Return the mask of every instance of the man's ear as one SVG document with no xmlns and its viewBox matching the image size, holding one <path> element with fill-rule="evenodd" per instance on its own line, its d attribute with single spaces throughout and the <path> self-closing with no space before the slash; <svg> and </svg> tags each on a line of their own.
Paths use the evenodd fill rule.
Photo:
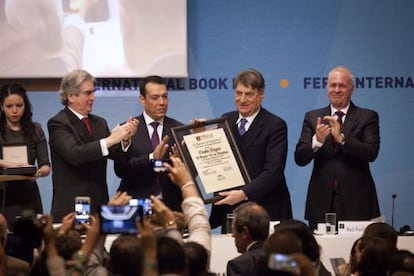
<svg viewBox="0 0 414 276">
<path fill-rule="evenodd" d="M 244 226 L 242 227 L 242 231 L 241 233 L 244 238 L 250 238 L 250 232 L 248 228 L 246 227 L 248 226 Z"/>
</svg>

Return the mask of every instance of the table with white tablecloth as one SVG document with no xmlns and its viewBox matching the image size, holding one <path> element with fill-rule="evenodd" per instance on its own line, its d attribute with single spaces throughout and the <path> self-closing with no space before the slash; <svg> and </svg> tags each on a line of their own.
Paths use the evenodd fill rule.
<svg viewBox="0 0 414 276">
<path fill-rule="evenodd" d="M 340 257 L 348 261 L 351 248 L 354 242 L 359 236 L 351 235 L 314 235 L 321 248 L 321 259 L 326 268 L 334 275 L 332 266 L 330 262 L 330 258 L 336 258 Z M 225 235 L 217 234 L 212 236 L 212 247 L 210 267 L 212 272 L 218 273 L 218 275 L 225 275 L 226 269 L 227 261 L 237 256 L 238 255 L 234 240 L 230 235 Z M 397 245 L 399 249 L 407 249 L 414 253 L 414 236 L 399 236 Z"/>
</svg>

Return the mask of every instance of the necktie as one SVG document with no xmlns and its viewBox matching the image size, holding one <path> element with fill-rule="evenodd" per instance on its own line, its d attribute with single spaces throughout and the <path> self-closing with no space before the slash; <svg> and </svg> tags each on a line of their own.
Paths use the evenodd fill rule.
<svg viewBox="0 0 414 276">
<path fill-rule="evenodd" d="M 157 129 L 160 123 L 155 121 L 149 124 L 154 128 L 151 138 L 151 141 L 153 149 L 157 148 L 156 147 L 159 143 L 160 142 L 158 134 Z M 156 174 L 154 180 L 153 194 L 157 196 L 161 194 L 161 188 L 160 179 L 160 175 L 158 174 Z"/>
<path fill-rule="evenodd" d="M 335 112 L 335 114 L 337 117 L 337 121 L 342 125 L 343 123 L 342 118 L 345 114 L 345 113 L 339 110 Z"/>
<path fill-rule="evenodd" d="M 92 130 L 89 122 L 88 117 L 85 117 L 80 120 L 85 124 L 85 125 L 90 135 L 92 135 Z"/>
<path fill-rule="evenodd" d="M 342 117 L 346 114 L 339 110 L 335 112 L 336 117 L 337 115 L 337 120 L 339 123 L 342 128 L 343 121 L 342 120 Z M 338 143 L 333 140 L 334 155 L 337 155 L 338 153 L 339 147 Z M 336 177 L 334 179 L 334 184 L 333 182 L 334 189 L 336 189 L 338 185 L 338 183 Z"/>
<path fill-rule="evenodd" d="M 246 131 L 245 126 L 247 122 L 248 121 L 244 118 L 243 117 L 240 121 L 239 128 L 238 126 L 238 131 L 241 137 Z"/>
<path fill-rule="evenodd" d="M 150 124 L 153 128 L 154 130 L 151 137 L 151 141 L 153 148 L 154 150 L 155 148 L 159 143 L 160 141 L 158 134 L 157 129 L 159 125 L 159 122 L 153 121 L 155 122 L 150 123 Z"/>
</svg>

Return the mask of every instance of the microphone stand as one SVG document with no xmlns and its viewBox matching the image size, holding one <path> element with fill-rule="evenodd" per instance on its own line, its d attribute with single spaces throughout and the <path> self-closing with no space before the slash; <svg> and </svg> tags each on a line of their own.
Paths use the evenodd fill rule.
<svg viewBox="0 0 414 276">
<path fill-rule="evenodd" d="M 395 202 L 396 194 L 393 194 L 392 197 L 392 215 L 391 220 L 392 218 L 391 225 L 394 229 L 394 218 Z"/>
</svg>

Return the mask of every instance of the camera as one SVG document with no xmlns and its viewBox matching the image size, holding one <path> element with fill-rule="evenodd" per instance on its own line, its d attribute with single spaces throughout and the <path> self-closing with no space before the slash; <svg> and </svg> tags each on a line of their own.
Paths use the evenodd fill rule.
<svg viewBox="0 0 414 276">
<path fill-rule="evenodd" d="M 127 205 L 120 206 L 106 205 L 101 205 L 100 208 L 100 214 L 101 232 L 104 234 L 115 234 L 119 233 L 126 234 L 137 234 L 138 230 L 136 226 L 136 221 L 141 219 L 143 215 L 143 207 L 139 205 L 135 206 Z"/>
<path fill-rule="evenodd" d="M 153 168 L 153 171 L 158 173 L 162 173 L 167 172 L 167 168 L 162 164 L 167 163 L 171 165 L 172 165 L 172 163 L 170 159 L 151 159 L 152 164 Z"/>
<path fill-rule="evenodd" d="M 129 201 L 129 205 L 132 206 L 141 206 L 143 211 L 143 215 L 151 215 L 153 212 L 151 205 L 152 202 L 150 198 L 139 198 L 137 199 L 130 199 Z"/>
<path fill-rule="evenodd" d="M 276 253 L 269 255 L 268 262 L 268 268 L 272 270 L 275 270 L 289 272 L 294 274 L 298 274 L 300 273 L 300 269 L 299 264 L 290 256 L 285 254 L 281 254 Z"/>
<path fill-rule="evenodd" d="M 16 217 L 16 218 L 12 225 L 13 229 L 13 232 L 9 233 L 5 251 L 7 255 L 22 259 L 30 263 L 33 258 L 33 249 L 41 247 L 42 237 L 42 230 L 46 223 L 46 221 L 38 218 L 36 212 L 30 209 L 27 209 L 22 211 L 21 215 Z"/>
<path fill-rule="evenodd" d="M 75 198 L 75 223 L 78 224 L 86 223 L 89 224 L 90 222 L 90 198 L 86 196 L 78 196 L 76 197 Z"/>
</svg>

